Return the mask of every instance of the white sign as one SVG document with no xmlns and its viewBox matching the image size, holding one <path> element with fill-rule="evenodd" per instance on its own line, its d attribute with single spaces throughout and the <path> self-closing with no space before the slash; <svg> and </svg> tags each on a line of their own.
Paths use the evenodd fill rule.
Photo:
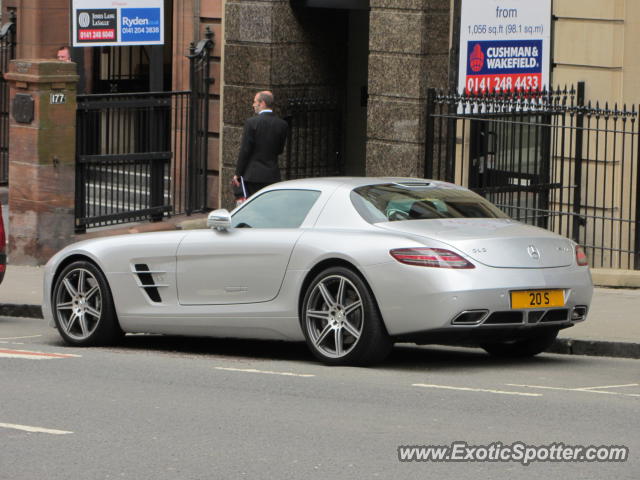
<svg viewBox="0 0 640 480">
<path fill-rule="evenodd" d="M 72 46 L 77 47 L 141 45 L 162 45 L 164 41 L 164 0 L 72 0 Z"/>
<path fill-rule="evenodd" d="M 540 90 L 549 86 L 550 78 L 551 22 L 551 0 L 461 0 L 460 51 L 458 77 L 458 90 L 474 93 L 521 90 Z"/>
<path fill-rule="evenodd" d="M 64 93 L 53 93 L 53 91 L 50 95 L 50 104 L 62 104 L 66 103 L 66 94 Z"/>
</svg>

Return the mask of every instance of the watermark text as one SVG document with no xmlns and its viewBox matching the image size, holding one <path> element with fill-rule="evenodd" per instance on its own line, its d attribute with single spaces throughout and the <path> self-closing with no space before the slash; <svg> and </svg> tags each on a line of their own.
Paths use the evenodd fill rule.
<svg viewBox="0 0 640 480">
<path fill-rule="evenodd" d="M 629 449 L 625 446 L 583 446 L 567 445 L 559 442 L 546 445 L 529 445 L 519 441 L 509 445 L 496 442 L 486 445 L 470 445 L 466 442 L 458 441 L 448 445 L 407 445 L 398 447 L 398 461 L 403 462 L 516 462 L 526 466 L 536 462 L 626 462 L 629 455 Z"/>
</svg>

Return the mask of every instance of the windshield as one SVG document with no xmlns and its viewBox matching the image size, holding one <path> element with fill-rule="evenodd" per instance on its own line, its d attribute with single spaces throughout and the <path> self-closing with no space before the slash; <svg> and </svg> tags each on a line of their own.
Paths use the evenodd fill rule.
<svg viewBox="0 0 640 480">
<path fill-rule="evenodd" d="M 364 219 L 371 223 L 404 220 L 439 219 L 446 218 L 510 218 L 495 206 L 480 196 L 466 189 L 430 184 L 407 185 L 391 183 L 391 184 L 370 185 L 357 188 L 351 192 L 351 200 L 355 208 Z"/>
</svg>

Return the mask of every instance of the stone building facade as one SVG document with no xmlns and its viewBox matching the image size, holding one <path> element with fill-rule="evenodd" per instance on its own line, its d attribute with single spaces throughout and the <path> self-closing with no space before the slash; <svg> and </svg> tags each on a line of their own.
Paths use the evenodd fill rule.
<svg viewBox="0 0 640 480">
<path fill-rule="evenodd" d="M 222 174 L 223 204 L 229 204 L 230 192 L 224 179 L 232 175 L 239 146 L 243 122 L 251 113 L 251 101 L 256 90 L 273 89 L 280 113 L 284 115 L 289 99 L 333 95 L 341 99 L 344 118 L 343 127 L 344 173 L 371 176 L 386 175 L 419 176 L 423 173 L 427 87 L 446 87 L 448 81 L 450 6 L 447 0 L 347 0 L 338 2 L 331 0 L 264 0 L 257 2 L 227 0 L 225 15 L 225 47 L 223 89 L 223 119 Z"/>
</svg>

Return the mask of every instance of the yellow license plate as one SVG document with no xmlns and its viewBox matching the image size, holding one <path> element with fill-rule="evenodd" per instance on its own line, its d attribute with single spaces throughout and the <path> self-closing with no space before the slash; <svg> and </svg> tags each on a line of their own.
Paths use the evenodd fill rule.
<svg viewBox="0 0 640 480">
<path fill-rule="evenodd" d="M 525 291 L 511 291 L 511 305 L 513 309 L 541 308 L 554 307 L 560 307 L 564 306 L 564 294 L 563 290 L 529 290 Z"/>
</svg>

